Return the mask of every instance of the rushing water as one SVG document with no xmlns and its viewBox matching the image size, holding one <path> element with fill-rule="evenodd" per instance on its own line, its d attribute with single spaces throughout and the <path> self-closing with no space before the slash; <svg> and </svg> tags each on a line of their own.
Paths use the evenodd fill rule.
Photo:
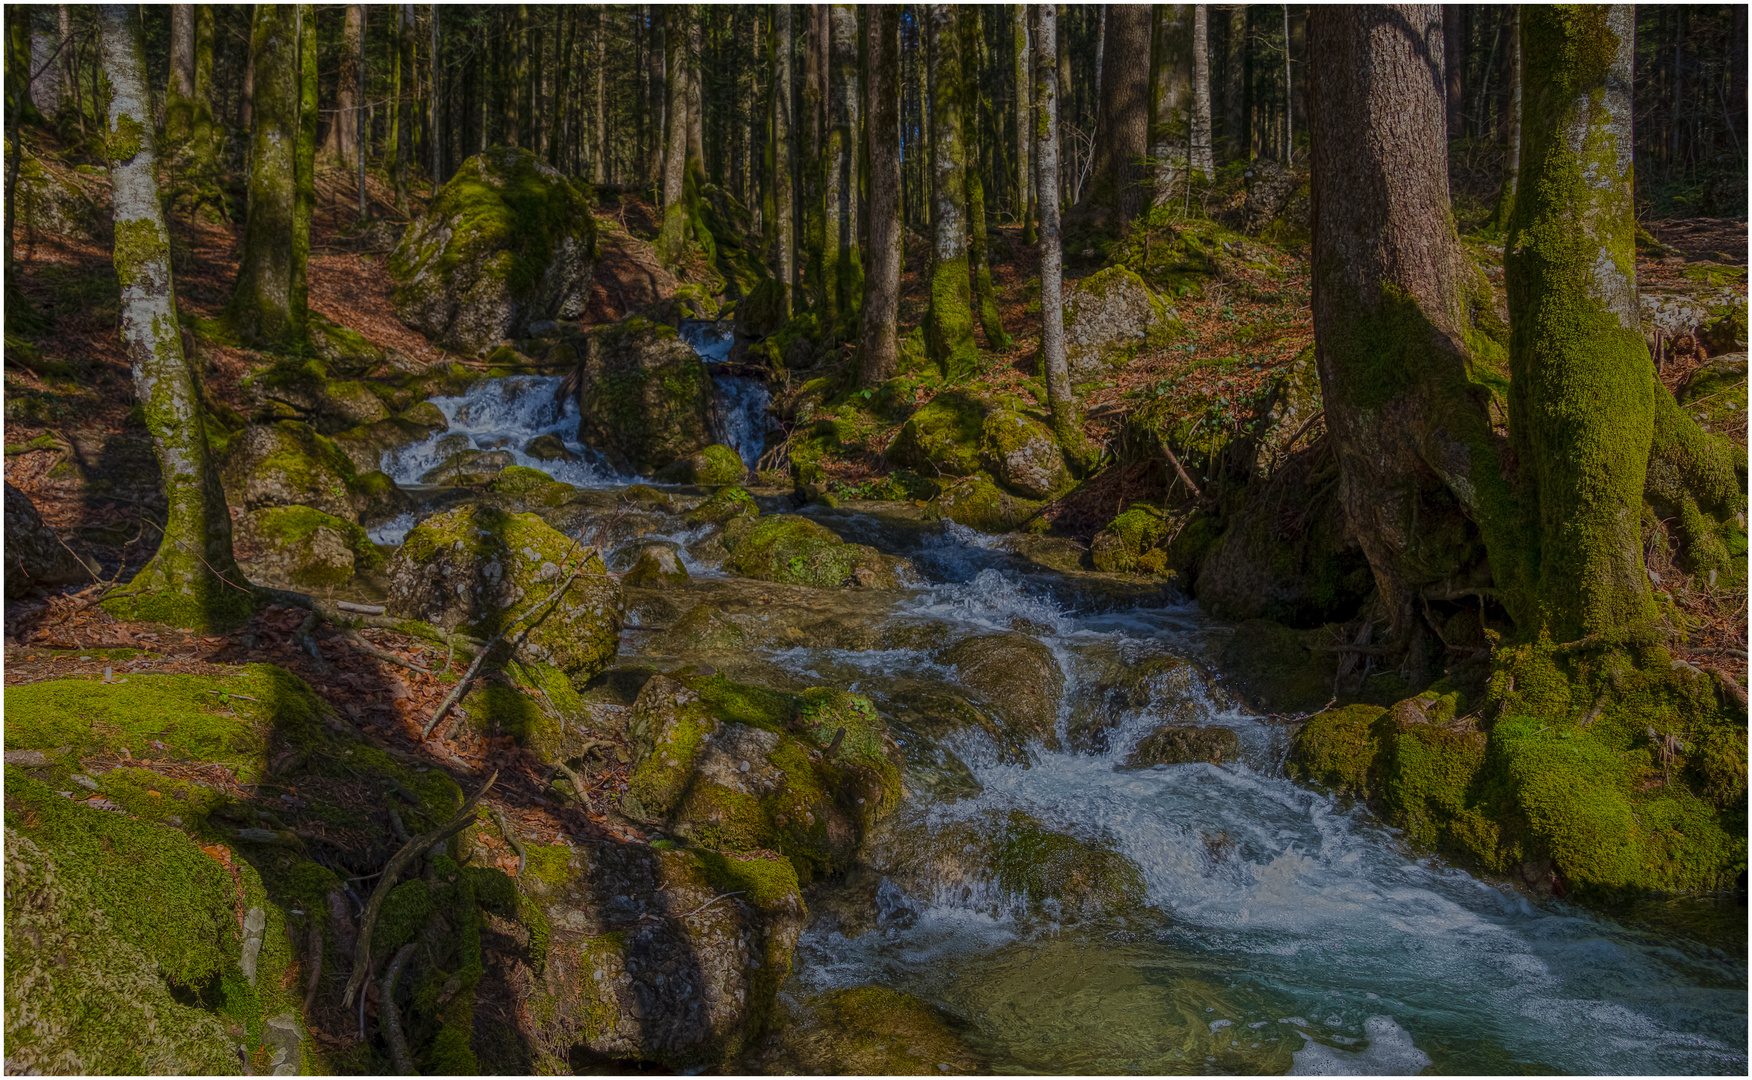
<svg viewBox="0 0 1752 1080">
<path fill-rule="evenodd" d="M 1234 764 L 1117 769 L 1139 740 L 1168 717 L 1164 699 L 1109 711 L 1098 750 L 1030 748 L 1024 761 L 967 732 L 931 742 L 901 721 L 921 685 L 954 689 L 958 674 L 926 649 L 855 650 L 788 644 L 748 650 L 735 677 L 765 676 L 788 685 L 834 684 L 867 694 L 894 723 L 908 759 L 908 799 L 871 839 L 869 867 L 811 897 L 814 915 L 781 998 L 801 1016 L 818 993 L 872 983 L 910 992 L 945 1009 L 993 1071 L 1094 1073 L 1741 1073 L 1747 1070 L 1747 972 L 1743 912 L 1731 911 L 1705 934 L 1683 905 L 1614 918 L 1557 901 L 1535 901 L 1412 850 L 1360 807 L 1297 787 L 1279 775 L 1289 732 L 1237 709 L 1218 684 L 1194 687 L 1172 704 L 1237 733 L 1240 753 Z M 1098 704 L 1104 679 L 1153 657 L 1208 658 L 1228 631 L 1186 605 L 1094 609 L 1054 574 L 1029 570 L 998 540 L 955 526 L 897 529 L 878 512 L 810 511 L 845 537 L 910 557 L 925 584 L 901 594 L 839 592 L 818 602 L 844 621 L 938 623 L 953 638 L 1023 626 L 1047 645 L 1067 677 L 1060 736 Z M 435 399 L 457 435 L 583 487 L 627 483 L 590 462 L 550 378 L 487 379 L 459 397 Z M 1143 881 L 1141 903 L 1073 908 L 1006 890 L 992 855 L 1015 820 L 1125 858 Z M 719 374 L 719 422 L 724 438 L 752 465 L 765 433 L 765 387 L 758 381 Z M 765 587 L 722 575 L 687 550 L 703 535 L 677 520 L 630 543 L 674 542 L 696 581 L 670 594 L 682 607 Z M 386 457 L 385 470 L 412 483 L 447 455 L 435 437 Z M 720 324 L 693 323 L 683 331 L 710 364 L 721 363 L 730 343 Z M 554 433 L 584 460 L 565 464 L 530 460 L 522 448 L 540 433 Z M 639 655 L 652 635 L 629 633 L 626 661 L 662 660 Z M 379 531 L 391 543 L 414 522 L 411 516 Z"/>
<path fill-rule="evenodd" d="M 723 443 L 735 449 L 749 469 L 755 468 L 764 450 L 768 424 L 767 409 L 771 395 L 764 380 L 726 374 L 714 370 L 713 381 L 716 393 L 716 423 Z M 726 321 L 687 321 L 682 323 L 680 334 L 705 361 L 709 369 L 721 369 L 734 343 L 733 325 Z"/>
</svg>

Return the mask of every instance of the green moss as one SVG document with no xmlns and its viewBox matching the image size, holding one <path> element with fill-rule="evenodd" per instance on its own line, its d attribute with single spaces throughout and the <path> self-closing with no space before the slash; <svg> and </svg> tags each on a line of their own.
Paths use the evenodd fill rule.
<svg viewBox="0 0 1752 1080">
<path fill-rule="evenodd" d="M 1371 705 L 1353 705 L 1323 712 L 1309 719 L 1297 732 L 1287 765 L 1291 775 L 1358 796 L 1367 796 L 1374 786 L 1371 776 L 1383 743 L 1386 709 Z"/>
<path fill-rule="evenodd" d="M 939 394 L 910 417 L 896 436 L 888 451 L 888 460 L 925 475 L 970 476 L 979 472 L 981 465 L 979 449 L 986 413 L 986 405 L 965 392 L 951 391 Z"/>
<path fill-rule="evenodd" d="M 947 380 L 967 379 L 978 370 L 979 355 L 973 332 L 972 301 L 972 286 L 968 256 L 964 253 L 952 258 L 935 260 L 930 273 L 930 303 L 925 325 L 927 354 Z"/>
<path fill-rule="evenodd" d="M 1000 834 L 992 865 L 1000 886 L 1037 904 L 1051 899 L 1073 907 L 1092 906 L 1104 912 L 1142 903 L 1147 888 L 1138 866 L 1110 845 L 1048 830 L 1037 819 L 1020 812 L 1011 812 Z"/>
<path fill-rule="evenodd" d="M 926 520 L 948 519 L 982 532 L 999 533 L 1045 524 L 1037 515 L 1045 502 L 1020 498 L 1002 490 L 983 475 L 974 475 L 944 485 L 936 499 L 926 507 L 923 515 Z"/>
<path fill-rule="evenodd" d="M 798 902 L 800 887 L 795 869 L 789 860 L 757 857 L 737 858 L 716 851 L 691 850 L 684 853 L 665 854 L 666 861 L 679 855 L 696 859 L 703 869 L 709 882 L 721 892 L 739 892 L 747 903 L 763 909 L 771 909 Z"/>
<path fill-rule="evenodd" d="M 729 486 L 716 491 L 703 503 L 688 513 L 687 520 L 692 525 L 723 525 L 738 517 L 754 518 L 759 516 L 760 512 L 752 496 L 741 487 Z"/>
<path fill-rule="evenodd" d="M 724 567 L 746 577 L 818 588 L 836 588 L 860 583 L 879 588 L 896 588 L 895 560 L 863 545 L 845 543 L 837 534 L 809 518 L 793 515 L 778 515 L 759 519 L 752 529 L 734 540 L 727 533 L 723 539 L 732 552 Z"/>
<path fill-rule="evenodd" d="M 248 519 L 250 533 L 271 545 L 281 553 L 311 546 L 319 530 L 326 530 L 340 538 L 353 557 L 353 570 L 378 570 L 386 559 L 359 525 L 309 507 L 295 505 L 263 508 L 253 512 Z M 293 584 L 317 587 L 334 587 L 346 584 L 354 576 L 349 570 L 332 568 L 326 564 L 306 561 L 292 571 Z"/>
<path fill-rule="evenodd" d="M 539 470 L 511 464 L 500 471 L 488 485 L 488 490 L 495 493 L 524 497 L 528 502 L 553 508 L 562 505 L 574 496 L 578 490 L 571 485 L 554 480 L 547 474 Z"/>
<path fill-rule="evenodd" d="M 526 857 L 525 872 L 550 886 L 557 886 L 564 883 L 570 875 L 569 863 L 572 855 L 571 848 L 563 845 L 549 845 L 526 843 Z"/>
</svg>

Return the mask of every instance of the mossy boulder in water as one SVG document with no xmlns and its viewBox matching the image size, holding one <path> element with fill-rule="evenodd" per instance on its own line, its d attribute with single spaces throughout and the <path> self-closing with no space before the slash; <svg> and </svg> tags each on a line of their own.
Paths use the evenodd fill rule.
<svg viewBox="0 0 1752 1080">
<path fill-rule="evenodd" d="M 654 479 L 660 482 L 709 486 L 722 486 L 739 484 L 748 476 L 748 469 L 736 451 L 722 444 L 714 444 L 697 452 L 678 459 L 656 473 Z"/>
<path fill-rule="evenodd" d="M 856 587 L 886 589 L 898 588 L 905 561 L 865 545 L 848 543 L 826 527 L 801 515 L 777 515 L 758 519 L 744 528 L 727 529 L 720 540 L 731 554 L 724 567 L 740 575 L 763 580 L 822 588 Z"/>
<path fill-rule="evenodd" d="M 1175 765 L 1199 762 L 1219 765 L 1235 759 L 1239 750 L 1238 736 L 1233 729 L 1214 725 L 1188 725 L 1166 724 L 1158 727 L 1138 743 L 1121 766 L 1126 769 L 1137 769 L 1160 765 Z"/>
<path fill-rule="evenodd" d="M 622 580 L 624 585 L 661 587 L 687 584 L 690 578 L 688 571 L 681 561 L 677 545 L 664 541 L 649 541 L 638 546 L 631 568 L 624 574 Z"/>
<path fill-rule="evenodd" d="M 1014 410 L 1001 410 L 990 413 L 982 424 L 980 446 L 983 462 L 994 478 L 1007 489 L 1026 498 L 1043 499 L 1061 492 L 1072 482 L 1061 448 L 1045 424 Z"/>
<path fill-rule="evenodd" d="M 739 855 L 694 848 L 599 843 L 574 847 L 531 845 L 530 872 L 519 879 L 519 911 L 530 930 L 530 956 L 536 971 L 524 1008 L 516 1010 L 516 1035 L 531 1055 L 531 1071 L 571 1071 L 581 1059 L 619 1063 L 641 1061 L 676 1070 L 705 1068 L 732 1059 L 750 1048 L 771 1014 L 778 987 L 791 972 L 794 950 L 807 916 L 791 862 L 769 854 Z"/>
<path fill-rule="evenodd" d="M 482 450 L 470 448 L 451 453 L 442 463 L 423 474 L 420 480 L 422 484 L 453 486 L 478 486 L 492 483 L 507 469 L 514 466 L 515 457 L 511 452 L 503 450 Z"/>
<path fill-rule="evenodd" d="M 532 439 L 525 447 L 525 453 L 539 461 L 578 461 L 580 456 L 568 449 L 556 434 L 544 434 Z"/>
<path fill-rule="evenodd" d="M 594 332 L 585 340 L 579 396 L 580 412 L 579 441 L 606 453 L 614 464 L 643 475 L 713 444 L 710 421 L 713 396 L 711 379 L 701 358 L 670 327 L 635 317 Z"/>
<path fill-rule="evenodd" d="M 966 639 L 940 652 L 938 662 L 955 668 L 958 681 L 981 698 L 984 704 L 1021 737 L 1044 742 L 1050 748 L 1058 748 L 1057 719 L 1065 688 L 1065 676 L 1051 650 L 1035 638 L 1019 632 L 1009 631 Z"/>
<path fill-rule="evenodd" d="M 521 618 L 547 599 L 576 568 L 580 571 L 557 600 L 535 613 L 524 647 L 528 660 L 553 664 L 580 685 L 606 667 L 618 649 L 621 591 L 593 551 L 570 541 L 533 514 L 510 514 L 491 506 L 467 506 L 425 519 L 410 532 L 388 567 L 390 612 L 399 617 L 416 619 L 485 638 L 508 631 L 523 632 Z"/>
<path fill-rule="evenodd" d="M 279 506 L 253 510 L 237 521 L 233 538 L 240 547 L 257 551 L 248 564 L 253 579 L 278 581 L 296 588 L 337 588 L 349 582 L 359 570 L 378 570 L 386 560 L 359 525 L 305 506 Z"/>
<path fill-rule="evenodd" d="M 692 526 L 709 525 L 723 526 L 738 518 L 754 518 L 761 514 L 753 498 L 745 489 L 735 486 L 728 486 L 718 490 L 702 503 L 687 513 L 686 521 Z"/>
<path fill-rule="evenodd" d="M 968 1044 L 945 1011 L 917 997 L 885 987 L 863 986 L 829 992 L 818 1000 L 799 1002 L 755 1060 L 744 1064 L 766 1075 L 965 1075 L 985 1072 L 989 1069 Z"/>
<path fill-rule="evenodd" d="M 306 505 L 351 521 L 390 515 L 405 507 L 407 499 L 382 472 L 360 473 L 335 443 L 300 421 L 281 421 L 273 424 L 251 425 L 228 441 L 220 471 L 230 504 L 252 510 L 272 506 Z"/>
<path fill-rule="evenodd" d="M 794 695 L 734 683 L 720 676 L 682 680 L 658 675 L 641 690 L 628 728 L 636 756 L 623 805 L 636 817 L 655 823 L 703 845 L 729 851 L 779 851 L 790 859 L 802 880 L 848 868 L 864 835 L 900 800 L 901 781 L 892 740 L 868 699 L 825 687 Z"/>
<path fill-rule="evenodd" d="M 441 344 L 471 353 L 501 341 L 527 336 L 531 321 L 580 318 L 587 306 L 596 255 L 596 231 L 587 190 L 523 149 L 495 147 L 468 159 L 436 194 L 426 213 L 409 227 L 387 263 L 397 284 L 391 296 L 399 319 Z"/>
<path fill-rule="evenodd" d="M 1141 347 L 1157 347 L 1169 343 L 1182 329 L 1175 311 L 1133 271 L 1118 266 L 1106 268 L 1079 281 L 1066 290 L 1064 317 L 1067 361 L 1074 379 L 1087 381 L 1111 368 L 1129 361 Z"/>
<path fill-rule="evenodd" d="M 1045 525 L 1037 515 L 1045 504 L 1040 501 L 1018 497 L 1000 488 L 984 475 L 978 474 L 944 484 L 938 496 L 926 508 L 923 515 L 926 520 L 950 520 L 981 532 L 996 533 L 1012 532 L 1035 524 Z"/>
<path fill-rule="evenodd" d="M 59 540 L 54 530 L 45 523 L 29 498 L 8 482 L 4 486 L 5 594 L 8 599 L 19 597 L 30 587 L 53 587 L 95 581 L 95 574 Z"/>
</svg>

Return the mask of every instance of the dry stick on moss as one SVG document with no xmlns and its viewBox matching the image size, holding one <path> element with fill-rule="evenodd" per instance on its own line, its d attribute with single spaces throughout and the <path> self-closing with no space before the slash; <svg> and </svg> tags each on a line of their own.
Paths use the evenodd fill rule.
<svg viewBox="0 0 1752 1080">
<path fill-rule="evenodd" d="M 481 798 L 492 786 L 498 774 L 496 769 L 449 823 L 406 844 L 391 858 L 384 868 L 380 879 L 365 907 L 355 947 L 354 967 L 343 996 L 343 1007 L 351 1005 L 354 995 L 359 992 L 370 966 L 370 940 L 373 927 L 386 896 L 394 884 L 401 870 L 414 858 L 436 843 L 447 839 L 475 821 L 474 808 Z"/>
<path fill-rule="evenodd" d="M 501 809 L 495 805 L 490 808 L 503 837 L 518 856 L 518 876 L 521 877 L 527 864 L 527 852 L 524 846 L 518 838 Z"/>
<path fill-rule="evenodd" d="M 743 895 L 744 891 L 740 890 L 719 895 L 689 912 L 679 916 L 671 916 L 671 918 L 679 921 L 695 915 L 723 899 L 734 896 Z"/>
<path fill-rule="evenodd" d="M 379 1017 L 385 1038 L 389 1045 L 390 1055 L 399 1075 L 408 1076 L 419 1075 L 414 1067 L 405 1038 L 401 1030 L 399 1012 L 393 1000 L 396 985 L 403 967 L 418 948 L 414 943 L 401 946 L 379 984 Z"/>
<path fill-rule="evenodd" d="M 393 805 L 387 808 L 393 830 L 398 840 L 405 844 L 410 842 L 412 838 L 406 829 L 397 809 Z"/>
</svg>

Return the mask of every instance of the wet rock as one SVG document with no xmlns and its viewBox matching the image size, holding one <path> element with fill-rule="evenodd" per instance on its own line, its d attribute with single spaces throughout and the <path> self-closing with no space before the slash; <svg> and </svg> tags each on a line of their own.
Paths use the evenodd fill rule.
<svg viewBox="0 0 1752 1080">
<path fill-rule="evenodd" d="M 1164 345 L 1181 330 L 1177 313 L 1134 272 L 1116 265 L 1082 279 L 1066 290 L 1064 315 L 1067 359 L 1073 379 L 1085 382 L 1110 368 L 1130 361 L 1140 347 Z"/>
<path fill-rule="evenodd" d="M 806 914 L 790 862 L 768 857 L 737 857 L 699 849 L 656 850 L 629 845 L 596 844 L 554 851 L 561 859 L 519 882 L 527 904 L 539 911 L 543 937 L 538 973 L 524 972 L 530 1007 L 516 1010 L 519 1036 L 538 1054 L 552 1060 L 643 1061 L 674 1069 L 699 1068 L 722 1062 L 746 1051 L 770 1014 L 778 985 L 787 977 Z"/>
<path fill-rule="evenodd" d="M 582 364 L 579 440 L 592 447 L 621 454 L 628 469 L 647 476 L 656 469 L 712 445 L 710 420 L 714 389 L 702 359 L 669 327 L 637 317 L 595 331 L 586 340 Z"/>
<path fill-rule="evenodd" d="M 248 378 L 244 388 L 254 421 L 265 423 L 281 420 L 296 420 L 308 423 L 325 435 L 382 421 L 391 413 L 382 398 L 365 383 L 333 378 L 327 365 L 318 359 L 284 360 Z"/>
<path fill-rule="evenodd" d="M 441 344 L 470 353 L 498 342 L 527 336 L 531 321 L 579 318 L 588 303 L 597 248 L 595 226 L 586 192 L 526 150 L 497 146 L 467 160 L 435 196 L 426 213 L 409 227 L 387 262 L 397 284 L 391 296 L 399 318 Z"/>
<path fill-rule="evenodd" d="M 525 448 L 525 453 L 539 461 L 579 461 L 580 457 L 568 449 L 556 434 L 544 434 L 530 441 Z"/>
<path fill-rule="evenodd" d="M 692 607 L 673 624 L 653 646 L 659 650 L 673 655 L 686 655 L 694 651 L 709 652 L 737 651 L 747 647 L 750 636 L 746 630 L 711 603 L 702 603 Z"/>
<path fill-rule="evenodd" d="M 1118 659 L 1117 669 L 1110 670 L 1100 682 L 1080 687 L 1067 728 L 1071 748 L 1082 753 L 1106 753 L 1111 735 L 1129 716 L 1143 711 L 1176 727 L 1194 726 L 1207 719 L 1211 712 L 1228 703 L 1201 668 L 1180 657 L 1162 656 L 1141 660 Z"/>
<path fill-rule="evenodd" d="M 718 486 L 739 484 L 748 476 L 748 469 L 736 452 L 728 446 L 714 444 L 694 453 L 678 459 L 657 472 L 654 479 L 666 483 Z"/>
<path fill-rule="evenodd" d="M 386 562 L 359 525 L 305 506 L 281 506 L 253 510 L 239 519 L 234 527 L 234 541 L 241 550 L 255 552 L 248 562 L 252 578 L 279 581 L 296 589 L 336 588 L 349 582 L 360 569 L 376 570 Z"/>
<path fill-rule="evenodd" d="M 638 545 L 635 549 L 637 553 L 631 568 L 623 577 L 623 585 L 660 587 L 686 584 L 691 577 L 679 557 L 678 546 L 670 542 L 654 541 Z"/>
<path fill-rule="evenodd" d="M 1058 747 L 1056 722 L 1065 687 L 1065 676 L 1051 650 L 1033 637 L 1012 631 L 969 638 L 939 653 L 938 662 L 956 668 L 959 682 L 974 692 L 1012 730 L 1028 740 L 1038 739 L 1054 750 Z"/>
<path fill-rule="evenodd" d="M 494 475 L 487 485 L 489 492 L 510 497 L 518 510 L 527 505 L 532 508 L 557 507 L 567 502 L 578 490 L 571 485 L 555 480 L 540 470 L 510 464 Z"/>
<path fill-rule="evenodd" d="M 706 501 L 688 512 L 687 520 L 690 525 L 724 525 L 734 519 L 744 517 L 751 518 L 760 516 L 759 508 L 747 491 L 739 487 L 732 486 L 719 489 Z"/>
<path fill-rule="evenodd" d="M 984 421 L 980 443 L 982 459 L 994 478 L 1007 489 L 1023 497 L 1037 499 L 1047 498 L 1064 489 L 1072 481 L 1062 451 L 1051 432 L 1044 424 L 1019 412 L 1004 410 L 991 413 Z"/>
<path fill-rule="evenodd" d="M 803 881 L 849 866 L 865 833 L 898 802 L 901 792 L 900 772 L 884 725 L 867 699 L 822 687 L 794 695 L 734 683 L 721 676 L 680 680 L 660 675 L 645 683 L 627 728 L 636 756 L 623 803 L 628 813 L 707 846 L 734 851 L 776 850 L 788 856 Z"/>
<path fill-rule="evenodd" d="M 986 1071 L 986 1065 L 961 1036 L 946 1012 L 912 995 L 875 985 L 834 991 L 816 1000 L 799 1002 L 757 1054 L 744 1064 L 752 1071 L 774 1075 L 961 1075 Z"/>
<path fill-rule="evenodd" d="M 5 596 L 9 599 L 17 598 L 31 587 L 54 587 L 95 581 L 95 572 L 62 543 L 53 529 L 42 520 L 29 497 L 8 482 L 4 486 Z"/>
<path fill-rule="evenodd" d="M 1166 724 L 1158 727 L 1141 741 L 1127 757 L 1122 768 L 1137 769 L 1158 765 L 1173 765 L 1200 762 L 1220 765 L 1237 757 L 1240 742 L 1235 731 L 1226 727 Z"/>
<path fill-rule="evenodd" d="M 744 518 L 735 519 L 742 529 L 727 529 L 719 540 L 730 554 L 724 568 L 740 575 L 763 580 L 822 588 L 850 587 L 896 589 L 907 566 L 906 561 L 861 544 L 850 544 L 821 524 L 800 515 L 776 515 L 752 521 Z"/>
<path fill-rule="evenodd" d="M 949 520 L 985 533 L 1007 533 L 1026 527 L 1045 503 L 1014 496 L 998 487 L 983 475 L 974 475 L 944 485 L 938 497 L 927 506 L 924 517 L 928 520 Z"/>
<path fill-rule="evenodd" d="M 348 430 L 333 436 L 333 443 L 350 459 L 356 471 L 369 472 L 378 470 L 383 462 L 385 453 L 423 440 L 435 433 L 445 431 L 448 425 L 441 412 L 429 403 L 423 402 L 398 415 Z"/>
<path fill-rule="evenodd" d="M 555 665 L 580 685 L 605 667 L 617 652 L 621 602 L 620 589 L 596 555 L 586 553 L 533 514 L 510 514 L 488 506 L 467 506 L 428 518 L 412 529 L 388 566 L 390 613 L 487 638 L 511 629 L 521 617 L 548 599 L 583 558 L 583 570 L 555 602 L 538 613 L 523 649 L 530 659 Z"/>
<path fill-rule="evenodd" d="M 916 766 L 923 764 L 929 772 L 944 771 L 942 780 L 952 787 L 959 786 L 964 776 L 971 790 L 977 791 L 979 787 L 961 762 L 949 760 L 936 746 L 958 732 L 977 730 L 984 733 L 1001 763 L 1026 765 L 1030 760 L 1027 748 L 1028 738 L 992 714 L 945 687 L 928 685 L 897 687 L 886 696 L 885 707 L 890 710 L 897 725 L 921 737 L 918 741 L 929 746 L 927 753 L 909 755 L 909 764 Z"/>
<path fill-rule="evenodd" d="M 468 449 L 450 455 L 443 463 L 424 474 L 421 479 L 422 484 L 461 486 L 471 486 L 491 483 L 503 470 L 515 464 L 515 457 L 511 452 L 503 450 L 482 450 Z"/>
</svg>

